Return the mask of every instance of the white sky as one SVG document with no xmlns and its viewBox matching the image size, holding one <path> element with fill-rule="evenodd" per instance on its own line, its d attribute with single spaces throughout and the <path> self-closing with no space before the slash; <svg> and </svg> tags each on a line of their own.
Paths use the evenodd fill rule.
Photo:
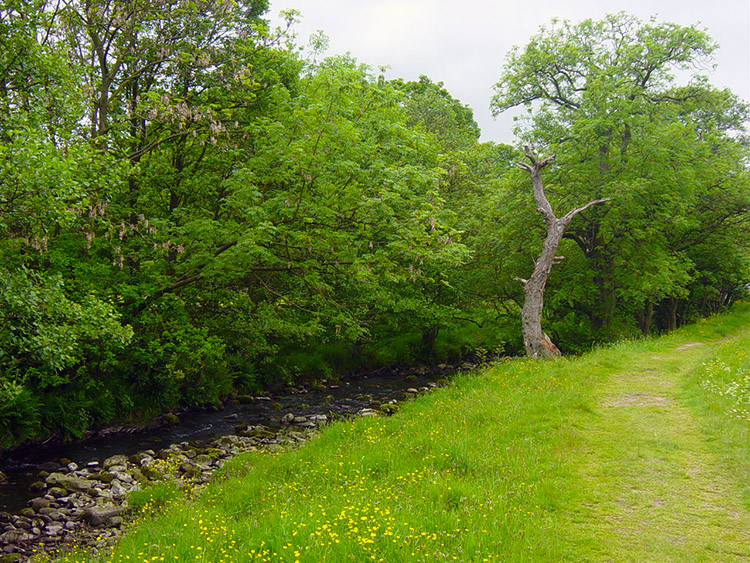
<svg viewBox="0 0 750 563">
<path fill-rule="evenodd" d="M 389 66 L 386 77 L 414 80 L 422 73 L 436 82 L 442 82 L 452 95 L 471 107 L 482 130 L 482 140 L 513 143 L 512 119 L 509 114 L 492 119 L 489 107 L 493 85 L 498 79 L 507 53 L 513 45 L 524 46 L 540 25 L 547 24 L 555 17 L 576 22 L 587 18 L 600 19 L 607 14 L 625 11 L 645 20 L 657 15 L 658 20 L 703 27 L 720 46 L 714 61 L 718 66 L 709 76 L 715 85 L 728 88 L 750 101 L 750 0 L 595 0 L 463 0 L 458 2 L 445 0 L 271 0 L 270 14 L 273 22 L 280 10 L 296 8 L 302 15 L 302 21 L 295 26 L 299 45 L 306 45 L 310 34 L 322 29 L 331 41 L 326 56 L 349 52 L 360 62 L 374 67 Z"/>
</svg>

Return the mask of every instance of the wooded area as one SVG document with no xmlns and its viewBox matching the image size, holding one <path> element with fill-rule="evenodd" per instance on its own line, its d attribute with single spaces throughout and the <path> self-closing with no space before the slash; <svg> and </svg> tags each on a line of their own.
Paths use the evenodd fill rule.
<svg viewBox="0 0 750 563">
<path fill-rule="evenodd" d="M 267 1 L 11 0 L 0 14 L 0 448 L 59 431 L 74 438 L 93 425 L 157 414 L 176 407 L 214 404 L 232 394 L 396 363 L 452 359 L 468 353 L 522 352 L 521 317 L 525 288 L 514 279 L 529 279 L 547 232 L 537 212 L 529 173 L 515 166 L 526 156 L 521 149 L 480 141 L 472 110 L 427 76 L 415 81 L 389 80 L 347 56 L 310 60 L 294 44 L 288 29 L 270 29 L 264 18 Z M 546 197 L 553 209 L 572 210 L 559 246 L 560 259 L 545 282 L 543 329 L 564 353 L 580 352 L 599 342 L 677 328 L 679 324 L 720 310 L 744 294 L 749 278 L 748 108 L 739 98 L 696 75 L 686 84 L 673 79 L 674 70 L 691 71 L 716 48 L 709 36 L 694 28 L 639 20 L 622 13 L 603 20 L 552 24 L 508 56 L 492 104 L 497 113 L 518 105 L 530 108 L 516 135 L 539 156 L 556 154 L 555 164 L 544 167 Z"/>
</svg>

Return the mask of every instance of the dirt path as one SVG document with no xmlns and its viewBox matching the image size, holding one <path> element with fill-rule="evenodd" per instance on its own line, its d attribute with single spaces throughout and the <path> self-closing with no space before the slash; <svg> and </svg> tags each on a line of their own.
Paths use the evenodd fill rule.
<svg viewBox="0 0 750 563">
<path fill-rule="evenodd" d="M 711 353 L 712 345 L 692 342 L 656 356 L 645 354 L 625 372 L 614 373 L 599 393 L 595 414 L 579 429 L 585 445 L 580 474 L 586 491 L 584 500 L 570 517 L 569 528 L 574 551 L 594 553 L 593 557 L 581 560 L 623 562 L 647 562 L 750 561 L 750 513 L 742 505 L 736 488 L 723 474 L 722 464 L 700 431 L 691 411 L 680 401 L 680 377 Z"/>
</svg>

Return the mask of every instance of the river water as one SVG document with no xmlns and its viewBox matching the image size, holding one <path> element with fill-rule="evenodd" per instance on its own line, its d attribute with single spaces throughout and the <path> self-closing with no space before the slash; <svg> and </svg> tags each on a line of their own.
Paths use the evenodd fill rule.
<svg viewBox="0 0 750 563">
<path fill-rule="evenodd" d="M 376 403 L 386 403 L 393 400 L 399 401 L 411 395 L 407 390 L 434 386 L 434 382 L 455 372 L 455 367 L 440 367 L 425 373 L 394 374 L 362 376 L 322 389 L 255 398 L 247 404 L 230 404 L 219 411 L 185 413 L 178 424 L 129 432 L 120 432 L 69 443 L 31 446 L 0 454 L 0 469 L 9 479 L 0 483 L 0 512 L 18 513 L 36 494 L 29 492 L 29 486 L 38 479 L 37 475 L 45 463 L 59 463 L 61 459 L 68 459 L 82 466 L 93 461 L 101 461 L 115 454 L 131 454 L 148 449 L 158 450 L 180 442 L 199 443 L 235 433 L 239 427 L 261 424 L 274 428 L 279 428 L 281 417 L 290 412 L 300 416 L 323 414 L 330 416 L 353 414 Z"/>
</svg>

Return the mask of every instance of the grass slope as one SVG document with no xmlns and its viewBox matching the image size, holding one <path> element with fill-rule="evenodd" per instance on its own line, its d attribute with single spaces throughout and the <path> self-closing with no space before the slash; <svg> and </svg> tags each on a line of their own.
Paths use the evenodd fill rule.
<svg viewBox="0 0 750 563">
<path fill-rule="evenodd" d="M 369 418 L 329 426 L 318 438 L 298 450 L 279 454 L 250 454 L 232 460 L 213 484 L 190 502 L 167 500 L 173 493 L 162 485 L 133 499 L 148 513 L 155 504 L 162 507 L 133 528 L 106 561 L 282 561 L 286 562 L 415 561 L 729 561 L 750 559 L 750 515 L 741 484 L 750 460 L 750 452 L 741 437 L 747 435 L 750 421 L 736 415 L 737 405 L 707 373 L 726 345 L 715 342 L 738 337 L 749 343 L 750 311 L 747 307 L 659 339 L 623 343 L 574 359 L 542 363 L 519 360 L 504 362 L 480 374 L 457 377 L 451 385 L 404 406 L 401 412 L 390 418 Z M 726 381 L 742 375 L 740 354 L 725 358 L 730 366 Z M 84 555 L 70 555 L 66 561 L 85 561 Z"/>
</svg>

